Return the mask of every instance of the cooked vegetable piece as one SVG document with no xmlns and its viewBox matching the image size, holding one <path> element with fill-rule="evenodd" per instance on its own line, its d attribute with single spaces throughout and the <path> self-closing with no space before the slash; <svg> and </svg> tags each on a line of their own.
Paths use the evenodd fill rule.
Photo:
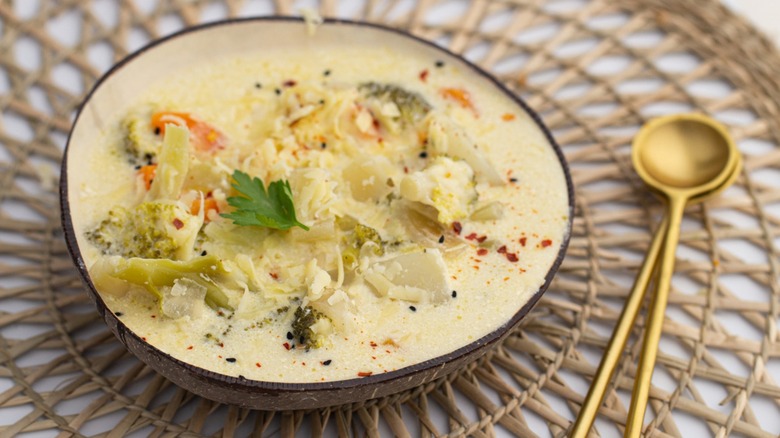
<svg viewBox="0 0 780 438">
<path fill-rule="evenodd" d="M 360 85 L 358 89 L 368 97 L 373 97 L 385 102 L 391 102 L 395 104 L 400 112 L 400 119 L 406 123 L 413 124 L 422 120 L 431 108 L 430 104 L 419 94 L 405 89 L 399 86 L 392 84 L 385 84 L 374 82 L 368 82 Z"/>
<path fill-rule="evenodd" d="M 435 159 L 430 165 L 423 170 L 405 175 L 401 182 L 400 193 L 403 198 L 408 200 L 422 203 L 434 207 L 438 212 L 438 222 L 446 224 L 465 218 L 469 215 L 478 196 L 473 179 L 474 173 L 465 161 L 457 161 L 441 156 Z"/>
<path fill-rule="evenodd" d="M 164 136 L 162 148 L 158 160 L 155 176 L 148 194 L 148 199 L 155 200 L 165 199 L 174 200 L 178 199 L 188 172 L 190 163 L 190 149 L 189 132 L 187 128 L 169 124 Z"/>
<path fill-rule="evenodd" d="M 494 186 L 502 185 L 507 183 L 496 168 L 463 129 L 447 117 L 434 113 L 429 118 L 428 133 L 429 147 L 433 154 L 459 158 L 466 161 L 473 170 L 478 181 L 488 183 Z"/>
<path fill-rule="evenodd" d="M 235 208 L 233 212 L 220 215 L 226 218 L 232 219 L 236 225 L 253 226 L 258 226 L 282 230 L 286 230 L 296 226 L 306 230 L 310 229 L 297 220 L 290 186 L 287 181 L 279 180 L 269 183 L 267 192 L 262 180 L 256 177 L 252 178 L 247 174 L 236 169 L 233 174 L 234 182 L 233 186 L 242 196 L 227 197 L 228 204 Z"/>
<path fill-rule="evenodd" d="M 144 186 L 147 191 L 150 190 L 153 181 L 156 174 L 156 170 L 157 166 L 156 164 L 148 164 L 150 165 L 145 165 L 138 169 L 138 174 L 141 175 L 144 185 Z"/>
<path fill-rule="evenodd" d="M 361 224 L 356 224 L 354 231 L 354 246 L 359 249 L 363 247 L 367 243 L 372 243 L 373 245 L 372 251 L 377 255 L 384 255 L 384 248 L 383 243 L 379 234 L 374 228 Z"/>
<path fill-rule="evenodd" d="M 315 348 L 320 348 L 324 342 L 324 335 L 330 331 L 331 323 L 329 317 L 310 306 L 303 306 L 297 308 L 294 315 L 294 319 L 292 323 L 292 330 L 293 340 L 308 349 Z"/>
<path fill-rule="evenodd" d="M 228 297 L 218 283 L 219 279 L 228 275 L 219 259 L 214 256 L 201 256 L 188 261 L 177 261 L 166 259 L 156 259 L 111 257 L 101 268 L 101 275 L 107 275 L 134 284 L 141 286 L 161 300 L 164 298 L 161 288 L 173 286 L 183 279 L 193 282 L 206 289 L 205 301 L 211 308 L 222 308 L 233 310 L 229 303 Z"/>
<path fill-rule="evenodd" d="M 180 204 L 156 202 L 144 202 L 131 209 L 117 207 L 109 211 L 108 216 L 94 228 L 86 232 L 86 238 L 106 255 L 119 255 L 126 257 L 185 259 L 191 255 L 193 244 L 201 225 L 200 219 L 189 214 Z"/>
<path fill-rule="evenodd" d="M 445 300 L 451 290 L 447 276 L 447 269 L 441 254 L 437 249 L 429 249 L 424 252 L 419 252 L 403 254 L 383 262 L 377 263 L 370 268 L 365 278 L 372 285 L 379 295 L 411 302 L 426 302 L 437 303 Z"/>
<path fill-rule="evenodd" d="M 159 151 L 160 143 L 148 124 L 148 112 L 139 110 L 131 113 L 123 120 L 121 126 L 124 146 L 130 163 L 134 165 L 145 165 L 150 164 Z"/>
<path fill-rule="evenodd" d="M 153 128 L 161 134 L 165 134 L 167 130 L 167 125 L 173 125 L 181 127 L 185 127 L 189 130 L 194 147 L 199 151 L 212 152 L 216 150 L 224 148 L 226 140 L 224 135 L 219 131 L 206 122 L 200 120 L 188 113 L 168 111 L 163 111 L 153 114 L 151 122 Z"/>
</svg>

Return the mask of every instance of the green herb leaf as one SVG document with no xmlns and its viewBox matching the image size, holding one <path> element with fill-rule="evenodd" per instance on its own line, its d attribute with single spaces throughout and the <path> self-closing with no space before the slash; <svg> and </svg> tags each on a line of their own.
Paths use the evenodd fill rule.
<svg viewBox="0 0 780 438">
<path fill-rule="evenodd" d="M 232 176 L 235 183 L 231 186 L 244 196 L 227 197 L 227 203 L 236 209 L 232 212 L 220 215 L 225 218 L 232 219 L 235 224 L 245 226 L 259 226 L 276 229 L 285 230 L 297 226 L 308 231 L 308 227 L 297 220 L 293 203 L 293 199 L 290 186 L 288 181 L 280 180 L 269 183 L 267 192 L 262 180 L 258 178 L 253 178 L 241 171 L 235 170 Z"/>
</svg>

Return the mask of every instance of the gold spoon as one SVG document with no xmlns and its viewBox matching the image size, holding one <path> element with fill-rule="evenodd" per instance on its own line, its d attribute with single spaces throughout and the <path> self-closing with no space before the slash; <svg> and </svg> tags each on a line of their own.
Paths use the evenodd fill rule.
<svg viewBox="0 0 780 438">
<path fill-rule="evenodd" d="M 701 202 L 718 194 L 733 183 L 739 175 L 741 167 L 741 157 L 724 127 L 705 116 L 692 114 L 665 117 L 652 121 L 641 130 L 634 142 L 634 162 L 637 162 L 637 149 L 651 147 L 649 143 L 670 141 L 665 148 L 678 150 L 668 155 L 657 151 L 664 158 L 680 160 L 680 155 L 694 170 L 688 173 L 689 177 L 686 186 L 694 191 L 683 204 Z M 583 438 L 587 436 L 601 404 L 608 384 L 625 347 L 629 335 L 639 311 L 667 231 L 669 220 L 668 215 L 658 227 L 643 264 L 633 286 L 582 407 L 572 429 L 570 437 Z M 719 160 L 723 160 L 723 142 L 725 142 L 728 156 L 724 161 L 723 170 L 714 177 L 709 176 L 716 170 L 705 173 L 705 169 L 699 168 L 699 160 L 708 161 L 687 154 L 684 149 L 701 144 L 705 141 L 714 143 L 719 151 L 713 152 Z M 698 132 L 704 130 L 710 131 L 701 138 L 695 138 Z M 663 138 L 676 131 L 675 138 L 668 140 Z M 656 137 L 654 133 L 656 129 L 662 130 L 661 137 Z M 720 181 L 720 185 L 709 181 L 710 178 Z M 663 196 L 667 192 L 654 187 Z M 713 146 L 704 144 L 704 150 Z M 726 178 L 721 181 L 723 173 Z M 735 159 L 731 160 L 733 154 Z"/>
</svg>

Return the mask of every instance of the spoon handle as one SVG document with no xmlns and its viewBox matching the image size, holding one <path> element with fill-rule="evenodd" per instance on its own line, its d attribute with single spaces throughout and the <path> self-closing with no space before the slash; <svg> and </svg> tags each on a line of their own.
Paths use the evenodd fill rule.
<svg viewBox="0 0 780 438">
<path fill-rule="evenodd" d="M 667 305 L 672 275 L 674 270 L 676 248 L 679 241 L 680 229 L 686 199 L 682 197 L 669 197 L 668 218 L 668 226 L 663 245 L 658 276 L 656 284 L 657 289 L 652 301 L 648 316 L 643 344 L 643 348 L 636 374 L 624 437 L 638 438 L 642 430 L 652 376 L 658 351 L 658 347 Z"/>
<path fill-rule="evenodd" d="M 648 284 L 656 264 L 667 229 L 668 220 L 665 216 L 655 233 L 640 270 L 625 304 L 617 324 L 590 387 L 571 432 L 570 438 L 585 438 L 591 428 L 602 402 L 612 375 L 623 354 L 624 349 L 642 304 Z"/>
</svg>

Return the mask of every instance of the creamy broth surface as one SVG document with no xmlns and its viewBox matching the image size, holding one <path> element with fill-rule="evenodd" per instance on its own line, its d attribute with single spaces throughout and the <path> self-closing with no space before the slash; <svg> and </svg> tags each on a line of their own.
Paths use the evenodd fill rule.
<svg viewBox="0 0 780 438">
<path fill-rule="evenodd" d="M 464 67 L 389 49 L 334 48 L 297 53 L 272 53 L 226 60 L 164 78 L 139 99 L 128 117 L 138 118 L 143 138 L 159 147 L 163 137 L 149 121 L 155 113 L 187 114 L 215 129 L 204 134 L 199 148 L 191 139 L 189 173 L 176 203 L 196 219 L 185 219 L 182 233 L 194 220 L 200 231 L 180 260 L 214 257 L 224 263 L 228 308 L 206 304 L 202 296 L 182 308 L 168 309 L 145 287 L 109 277 L 95 283 L 107 306 L 140 338 L 180 360 L 222 374 L 263 381 L 314 382 L 349 379 L 396 370 L 448 353 L 492 332 L 511 318 L 542 286 L 568 232 L 569 210 L 566 180 L 556 154 L 535 122 L 514 102 Z M 117 120 L 98 142 L 106 146 L 84 159 L 89 170 L 76 190 L 81 241 L 94 242 L 94 230 L 118 205 L 130 210 L 148 198 L 151 189 L 140 170 L 160 156 L 126 158 L 127 120 Z M 234 210 L 225 199 L 236 195 L 230 174 L 237 169 L 266 183 L 289 180 L 298 220 L 310 228 L 282 230 L 236 225 L 221 215 Z M 291 331 L 296 309 L 308 306 L 327 316 L 328 322 L 312 331 L 320 346 L 307 349 Z M 422 99 L 428 105 L 418 118 L 410 122 L 382 86 L 390 83 Z M 96 266 L 118 256 L 95 243 L 80 248 L 94 277 Z M 453 134 L 474 142 L 478 157 L 463 157 L 453 145 Z M 357 161 L 368 173 L 355 177 L 349 165 Z M 171 303 L 180 291 L 162 287 L 161 292 Z M 431 130 L 432 118 L 440 117 L 439 135 Z M 368 228 L 380 237 L 360 238 Z M 398 216 L 407 211 L 414 219 Z"/>
</svg>

